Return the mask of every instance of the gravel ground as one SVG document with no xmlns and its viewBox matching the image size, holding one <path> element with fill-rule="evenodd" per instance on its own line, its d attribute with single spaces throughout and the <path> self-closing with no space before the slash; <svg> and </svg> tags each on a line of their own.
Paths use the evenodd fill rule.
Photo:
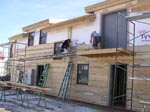
<svg viewBox="0 0 150 112">
<path fill-rule="evenodd" d="M 66 101 L 64 102 L 59 100 L 59 101 L 54 98 L 49 97 L 47 98 L 46 99 L 46 109 L 45 106 L 44 100 L 41 100 L 39 107 L 38 104 L 39 97 L 34 95 L 28 95 L 29 103 L 29 108 L 27 104 L 28 104 L 26 100 L 25 99 L 23 106 L 22 104 L 20 95 L 18 98 L 15 94 L 16 93 L 12 93 L 6 96 L 6 102 L 3 100 L 0 101 L 0 108 L 5 108 L 6 110 L 10 110 L 12 112 L 123 112 L 121 111 L 106 109 L 96 106 L 84 104 L 82 103 L 78 103 L 70 101 Z"/>
</svg>

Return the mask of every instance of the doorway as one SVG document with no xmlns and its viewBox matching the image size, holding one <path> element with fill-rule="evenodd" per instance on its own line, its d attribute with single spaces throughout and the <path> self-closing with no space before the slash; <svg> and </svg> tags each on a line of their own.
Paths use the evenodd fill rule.
<svg viewBox="0 0 150 112">
<path fill-rule="evenodd" d="M 111 65 L 110 80 L 110 95 L 109 102 L 110 106 L 122 107 L 126 107 L 126 93 L 127 77 L 127 65 L 125 64 L 122 64 L 118 65 Z"/>
<path fill-rule="evenodd" d="M 104 40 L 104 46 L 102 47 L 107 48 L 116 48 L 116 44 L 117 45 L 119 46 L 117 47 L 126 48 L 127 44 L 126 45 L 127 37 L 127 23 L 125 18 L 121 16 L 118 15 L 118 13 L 121 13 L 123 15 L 127 15 L 127 11 L 125 10 L 121 11 L 119 11 L 110 13 L 105 15 L 103 15 L 103 24 L 102 33 L 103 31 L 102 35 Z M 118 36 L 118 40 L 117 42 L 117 38 Z"/>
<path fill-rule="evenodd" d="M 37 65 L 37 71 L 36 82 L 36 86 L 37 86 L 40 79 L 41 75 L 44 70 L 44 65 Z"/>
</svg>

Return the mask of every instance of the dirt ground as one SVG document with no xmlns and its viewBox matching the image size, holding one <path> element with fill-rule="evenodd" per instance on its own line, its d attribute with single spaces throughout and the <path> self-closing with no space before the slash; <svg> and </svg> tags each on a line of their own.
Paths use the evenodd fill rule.
<svg viewBox="0 0 150 112">
<path fill-rule="evenodd" d="M 45 107 L 45 103 L 42 99 L 39 106 L 38 103 L 39 98 L 38 96 L 29 94 L 28 97 L 29 104 L 26 99 L 23 104 L 22 106 L 21 98 L 20 96 L 18 97 L 16 96 L 15 91 L 11 91 L 6 93 L 6 101 L 2 100 L 0 102 L 0 108 L 5 108 L 6 110 L 10 110 L 12 112 L 124 112 L 122 111 L 112 110 L 104 108 L 97 106 L 89 105 L 82 103 L 78 103 L 70 101 L 66 101 L 64 102 L 60 100 L 56 100 L 55 98 L 49 97 L 46 98 L 46 109 Z"/>
</svg>

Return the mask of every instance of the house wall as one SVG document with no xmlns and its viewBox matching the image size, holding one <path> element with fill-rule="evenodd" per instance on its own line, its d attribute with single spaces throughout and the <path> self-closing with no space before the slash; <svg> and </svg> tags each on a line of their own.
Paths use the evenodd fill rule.
<svg viewBox="0 0 150 112">
<path fill-rule="evenodd" d="M 115 64 L 115 56 L 111 57 L 95 58 L 89 58 L 78 56 L 74 56 L 73 55 L 72 60 L 74 64 L 72 78 L 71 91 L 70 98 L 75 100 L 96 104 L 106 106 L 108 106 L 109 102 L 109 86 L 110 70 L 110 66 L 111 64 Z M 65 71 L 67 67 L 67 63 L 70 59 L 66 57 L 59 60 L 50 59 L 46 59 L 38 60 L 38 57 L 36 60 L 26 61 L 26 65 L 25 69 L 27 74 L 29 68 L 30 69 L 34 69 L 36 70 L 37 65 L 43 65 L 48 63 L 51 64 L 47 80 L 47 82 L 46 86 L 52 89 L 51 91 L 47 93 L 48 95 L 57 96 L 58 91 L 62 80 L 64 76 Z M 149 94 L 148 89 L 150 82 L 143 80 L 135 80 L 134 83 L 134 90 L 133 99 L 137 101 L 133 101 L 133 108 L 136 110 L 140 110 L 142 106 L 139 102 L 141 100 L 145 98 L 150 98 Z M 141 66 L 136 66 L 135 69 L 135 77 L 139 77 L 150 78 L 149 74 L 150 72 L 149 66 L 150 66 L 149 62 L 150 58 L 148 55 L 136 55 L 135 59 L 135 63 L 137 64 L 141 64 Z M 53 54 L 53 48 L 54 44 L 43 44 L 45 45 L 40 45 L 35 47 L 31 47 L 27 48 L 27 57 L 42 56 L 50 54 Z M 81 85 L 77 84 L 77 65 L 80 64 L 89 64 L 89 78 L 88 85 Z M 131 75 L 132 67 L 132 56 L 122 56 L 118 57 L 118 59 L 119 63 L 120 62 L 128 65 L 128 70 L 127 93 L 127 99 L 131 99 L 131 81 L 132 73 Z M 78 46 L 74 48 L 78 51 L 83 51 L 88 50 L 88 45 L 83 45 L 85 46 Z M 128 100 L 126 109 L 130 109 L 130 100 Z M 36 76 L 36 72 L 35 73 L 35 78 Z M 41 49 L 43 50 L 38 50 Z"/>
<path fill-rule="evenodd" d="M 19 43 L 23 43 L 28 44 L 28 38 L 26 37 L 27 38 L 23 38 L 16 41 L 18 42 L 16 45 L 16 49 L 20 49 L 25 48 L 25 45 L 23 44 L 19 44 Z"/>
<path fill-rule="evenodd" d="M 145 35 L 148 37 L 147 40 L 144 40 L 143 43 L 138 43 L 139 39 L 136 40 L 135 49 L 136 54 L 135 59 L 135 64 L 139 64 L 139 66 L 135 66 L 135 77 L 144 77 L 145 79 L 149 79 L 150 77 L 148 74 L 150 73 L 149 67 L 150 65 L 149 61 L 150 61 L 149 55 L 150 53 L 150 48 L 149 33 Z M 138 102 L 145 99 L 150 100 L 150 95 L 148 91 L 147 93 L 148 86 L 150 83 L 150 81 L 146 80 L 134 80 L 134 84 L 133 89 L 134 93 L 132 97 L 133 97 L 133 109 L 139 111 L 141 110 L 142 106 L 143 105 Z M 124 57 L 119 57 L 118 60 L 120 62 L 128 65 L 128 73 L 127 90 L 127 99 L 131 99 L 131 88 L 132 86 L 130 77 L 131 79 L 132 75 L 132 66 L 131 66 L 133 61 L 130 57 L 122 56 Z M 125 9 L 131 4 L 123 4 L 125 5 L 116 6 L 98 11 L 94 12 L 97 14 L 95 15 L 101 14 L 101 15 L 113 12 L 114 11 Z M 136 26 L 136 37 L 139 33 L 139 30 L 143 30 L 148 31 L 150 30 L 150 26 L 148 25 L 135 22 Z M 107 79 L 105 79 L 109 82 L 109 78 L 110 65 L 116 63 L 113 61 L 114 57 L 111 58 L 107 60 L 109 60 L 108 62 L 104 57 L 102 61 L 106 60 L 104 61 L 109 65 L 107 66 L 109 69 L 106 70 L 108 70 Z M 109 89 L 109 85 L 106 86 L 107 90 L 107 93 L 105 93 L 107 98 L 107 100 L 105 100 L 106 105 L 108 105 L 108 99 L 109 95 L 108 93 Z M 132 100 L 127 100 L 127 104 L 126 108 L 129 109 L 130 109 L 131 101 Z M 149 19 L 144 19 L 146 20 L 140 20 L 140 21 L 148 23 L 150 23 Z M 133 50 L 133 47 L 130 46 L 129 49 Z M 141 42 L 143 39 L 141 35 L 140 40 Z M 149 109 L 148 105 L 146 108 L 148 108 L 145 110 L 149 110 Z M 132 31 L 131 27 L 129 26 L 130 31 Z M 128 40 L 130 40 L 131 39 L 129 35 Z M 84 96 L 80 96 L 81 97 L 77 99 L 83 98 L 82 97 Z M 130 9 L 126 9 L 129 11 L 130 11 Z M 97 60 L 96 62 L 101 62 Z M 101 70 L 104 71 L 104 70 L 105 69 Z M 104 77 L 106 78 L 106 76 Z M 91 96 L 93 96 L 92 94 Z M 96 99 L 98 99 L 97 97 Z M 101 30 L 101 27 L 100 28 Z M 97 71 L 96 72 L 97 74 Z M 85 99 L 86 101 L 86 98 Z"/>
<path fill-rule="evenodd" d="M 132 21 L 135 23 L 135 37 L 139 37 L 136 39 L 135 40 L 135 46 L 139 46 L 150 45 L 150 26 L 149 22 L 150 24 L 150 19 L 149 18 L 147 19 L 141 19 L 136 21 Z M 130 24 L 130 30 L 133 34 L 134 29 L 133 26 L 134 25 L 130 23 L 129 26 Z M 133 39 L 133 36 L 130 35 L 130 39 L 129 37 L 130 40 Z M 147 34 L 142 35 L 140 35 L 144 33 L 145 33 Z M 133 41 L 130 42 L 133 43 Z M 146 33 L 147 31 L 148 33 Z"/>
<path fill-rule="evenodd" d="M 58 29 L 48 32 L 47 37 L 47 43 L 54 43 L 55 42 L 64 40 L 68 38 L 67 35 L 68 34 L 67 30 L 68 32 L 67 28 L 61 28 L 63 29 Z"/>
<path fill-rule="evenodd" d="M 78 56 L 74 56 L 70 58 L 74 64 L 72 77 L 72 81 L 70 95 L 70 99 L 101 105 L 105 106 L 109 106 L 109 94 L 110 70 L 110 66 L 111 64 L 115 64 L 115 56 L 112 56 L 100 58 L 90 58 Z M 36 70 L 37 65 L 43 65 L 48 63 L 51 64 L 47 80 L 46 87 L 48 87 L 52 89 L 51 91 L 47 93 L 48 95 L 57 96 L 58 90 L 59 92 L 60 85 L 64 76 L 65 71 L 67 66 L 67 64 L 70 59 L 69 57 L 64 57 L 61 59 L 56 60 L 54 59 L 45 59 L 39 60 L 38 58 L 35 60 L 26 61 L 25 66 L 26 64 L 25 70 L 27 74 L 28 69 L 34 69 Z M 101 28 L 102 19 L 102 15 L 105 14 L 109 13 L 113 11 L 125 9 L 127 7 L 132 4 L 125 4 L 117 6 L 116 6 L 98 11 L 95 12 L 96 16 L 96 18 L 95 22 L 85 24 L 72 27 L 72 38 L 73 42 L 77 42 L 80 43 L 85 42 L 87 45 L 74 46 L 73 49 L 77 51 L 77 52 L 82 51 L 89 50 L 89 43 L 90 35 L 93 30 L 95 30 L 101 34 L 102 26 Z M 67 38 L 68 32 L 67 34 L 68 30 L 67 28 L 63 28 L 48 32 L 47 43 L 48 44 L 44 44 L 40 45 L 36 44 L 33 46 L 27 47 L 27 52 L 26 54 L 27 58 L 32 57 L 49 55 L 53 55 L 54 43 L 54 42 L 61 41 Z M 149 76 L 150 70 L 149 68 L 150 64 L 150 55 L 149 57 L 150 52 L 150 48 L 149 43 L 148 45 L 138 46 L 136 46 L 135 51 L 136 51 L 135 62 L 136 66 L 135 67 L 134 77 L 140 77 L 148 79 L 150 79 L 150 74 Z M 150 94 L 149 89 L 150 81 L 142 80 L 134 80 L 133 91 L 134 92 L 132 97 L 133 99 L 133 109 L 139 111 L 141 110 L 142 106 L 143 105 L 138 102 L 141 100 L 145 99 L 150 100 Z M 132 61 L 133 56 L 119 56 L 118 59 L 119 62 L 123 63 L 128 65 L 127 82 L 127 102 L 126 100 L 127 106 L 125 108 L 130 109 L 131 103 L 131 91 L 132 85 L 131 81 L 132 73 L 132 65 L 133 59 Z M 77 65 L 79 64 L 89 64 L 89 78 L 88 85 L 80 85 L 76 83 L 77 81 Z M 24 52 L 20 50 L 18 57 L 16 58 L 21 58 Z M 146 107 L 148 111 L 150 108 Z M 35 73 L 35 80 L 36 78 L 36 72 Z M 132 49 L 132 47 L 128 48 Z"/>
<path fill-rule="evenodd" d="M 91 34 L 94 30 L 95 31 L 101 34 L 100 25 L 101 21 L 101 17 L 99 13 L 96 13 L 96 18 L 94 22 L 87 23 L 85 24 L 73 26 L 72 31 L 72 38 L 73 44 L 72 42 L 73 46 L 79 45 L 90 44 Z"/>
</svg>

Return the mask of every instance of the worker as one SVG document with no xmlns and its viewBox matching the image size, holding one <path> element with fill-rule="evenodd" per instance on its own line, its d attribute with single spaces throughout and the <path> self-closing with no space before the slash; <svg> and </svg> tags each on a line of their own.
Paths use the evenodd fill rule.
<svg viewBox="0 0 150 112">
<path fill-rule="evenodd" d="M 90 44 L 91 43 L 92 43 L 92 47 L 95 49 L 101 49 L 102 47 L 102 39 L 100 35 L 100 34 L 95 31 L 94 30 L 91 34 Z"/>
<path fill-rule="evenodd" d="M 70 47 L 71 41 L 71 39 L 66 39 L 63 43 L 61 47 L 61 52 L 66 53 L 68 53 Z"/>
</svg>

